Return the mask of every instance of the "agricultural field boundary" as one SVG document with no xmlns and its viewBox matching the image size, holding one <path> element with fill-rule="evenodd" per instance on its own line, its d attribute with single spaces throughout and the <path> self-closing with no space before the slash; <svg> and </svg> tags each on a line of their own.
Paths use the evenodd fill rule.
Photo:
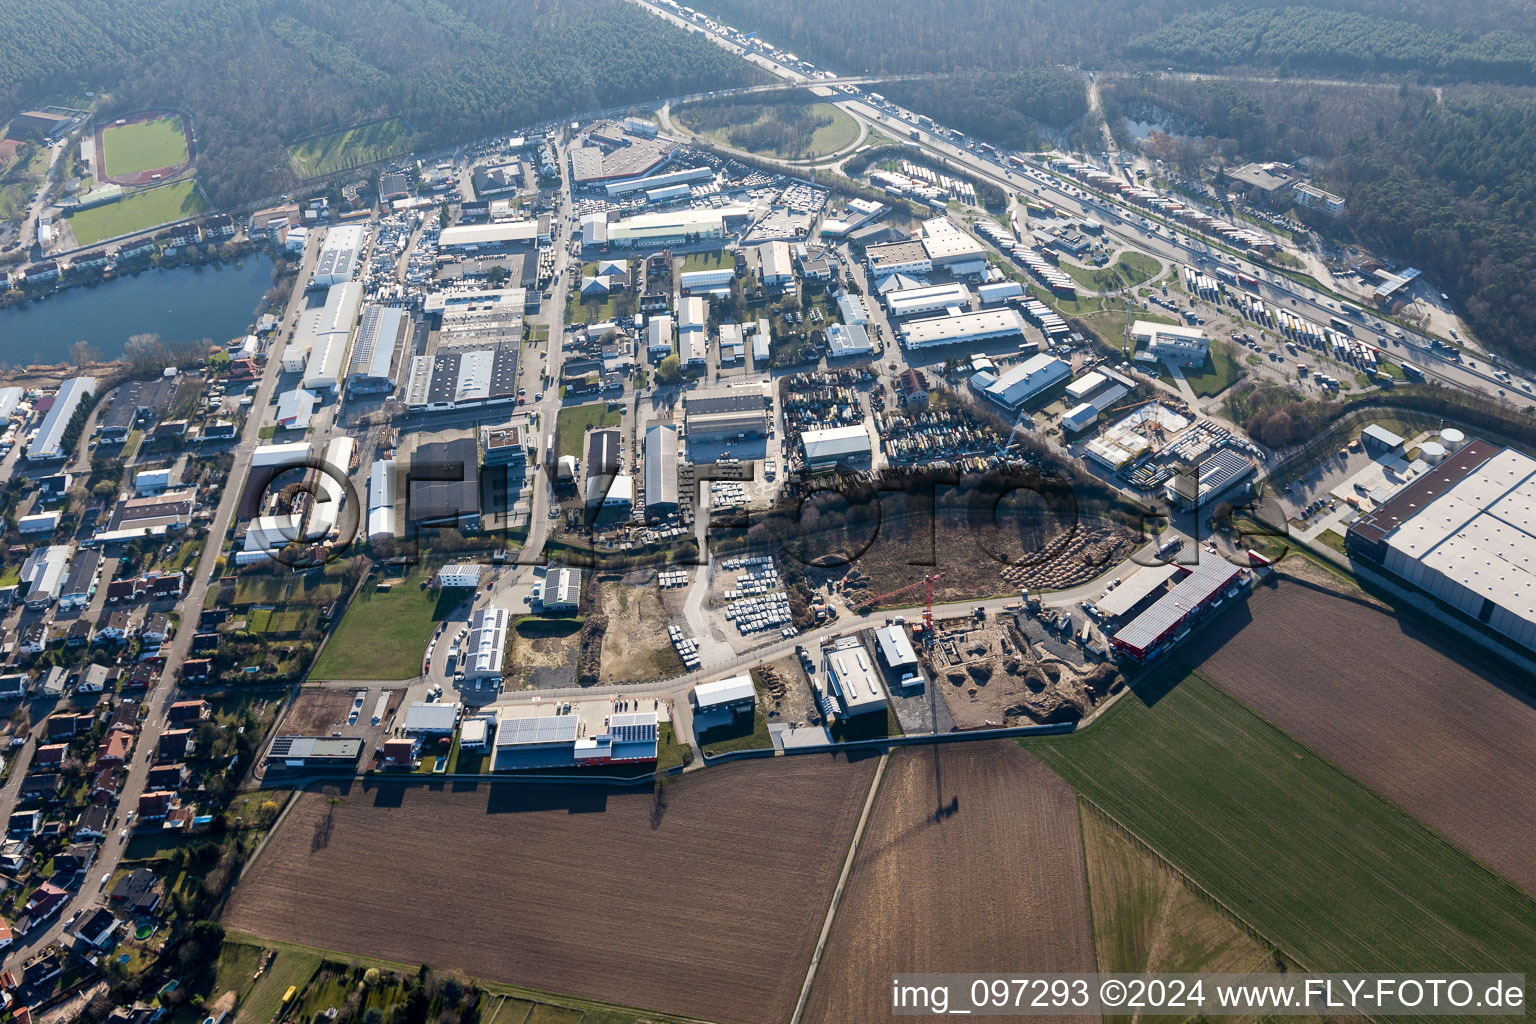
<svg viewBox="0 0 1536 1024">
<path fill-rule="evenodd" d="M 1075 732 L 1080 723 L 1069 722 L 1065 723 L 959 731 L 948 733 L 924 733 L 812 745 L 797 745 L 782 752 L 782 757 L 813 753 L 836 753 L 854 750 L 877 750 L 884 753 L 897 746 L 913 746 L 1061 734 Z M 725 752 L 717 755 L 704 755 L 705 762 L 710 765 L 736 760 L 781 756 L 779 749 L 775 747 Z"/>
<path fill-rule="evenodd" d="M 882 753 L 880 758 L 836 884 L 807 971 L 790 1024 L 800 1024 L 827 942 L 869 820 L 879 794 L 889 759 L 889 753 Z"/>
<path fill-rule="evenodd" d="M 1079 791 L 1077 796 L 1084 811 L 1097 816 L 1112 827 L 1138 849 L 1152 857 L 1155 861 L 1202 898 L 1208 901 L 1232 921 L 1258 941 L 1284 955 L 1290 963 L 1305 971 L 1309 970 L 1298 958 L 1283 949 L 1269 937 L 1154 848 L 1107 810 Z"/>
</svg>

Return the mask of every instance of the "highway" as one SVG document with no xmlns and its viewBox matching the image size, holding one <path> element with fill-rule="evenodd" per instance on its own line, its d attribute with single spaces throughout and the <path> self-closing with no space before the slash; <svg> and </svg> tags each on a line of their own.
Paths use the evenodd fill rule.
<svg viewBox="0 0 1536 1024">
<path fill-rule="evenodd" d="M 930 153 L 1010 192 L 1038 190 L 1040 195 L 1075 216 L 1099 219 L 1116 238 L 1164 261 L 1198 266 L 1207 258 L 1259 279 L 1261 298 L 1324 326 L 1340 311 L 1329 293 L 1310 288 L 1242 255 L 1222 250 L 1182 227 L 1152 231 L 1145 211 L 1093 192 L 1085 184 L 1061 178 L 1031 154 L 1017 154 L 1035 173 L 1030 175 L 1007 166 L 1001 153 L 994 157 L 964 147 L 913 120 L 879 108 L 866 99 L 847 95 L 835 86 L 915 76 L 879 78 L 840 75 L 821 80 L 754 50 L 746 49 L 721 32 L 711 30 L 649 0 L 629 0 L 654 14 L 704 36 L 790 84 L 806 87 L 868 125 L 885 128 Z M 1394 324 L 1369 314 L 1360 323 L 1359 339 L 1374 343 L 1373 334 L 1382 336 L 1385 353 L 1396 362 L 1407 357 L 1436 380 L 1506 402 L 1536 400 L 1536 383 L 1517 375 L 1511 384 L 1501 383 L 1484 361 L 1458 361 L 1431 348 L 1432 335 L 1404 328 L 1401 341 L 1393 336 Z M 1091 195 L 1095 201 L 1087 203 L 1080 194 Z M 1108 210 L 1119 222 L 1105 217 Z"/>
</svg>

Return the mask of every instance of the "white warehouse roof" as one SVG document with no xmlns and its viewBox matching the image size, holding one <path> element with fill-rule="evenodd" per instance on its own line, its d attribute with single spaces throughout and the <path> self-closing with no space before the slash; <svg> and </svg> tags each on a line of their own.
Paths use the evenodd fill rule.
<svg viewBox="0 0 1536 1024">
<path fill-rule="evenodd" d="M 908 322 L 900 327 L 908 348 L 917 348 L 1022 334 L 1024 329 L 1024 321 L 1016 309 L 1002 308 Z"/>
<path fill-rule="evenodd" d="M 30 461 L 42 461 L 64 457 L 62 446 L 64 435 L 75 412 L 86 398 L 95 394 L 97 387 L 97 379 L 93 377 L 74 377 L 63 382 L 30 447 L 27 456 Z"/>
<path fill-rule="evenodd" d="M 742 674 L 717 681 L 694 686 L 694 696 L 697 707 L 702 710 L 747 700 L 755 700 L 755 689 L 750 675 Z"/>
</svg>

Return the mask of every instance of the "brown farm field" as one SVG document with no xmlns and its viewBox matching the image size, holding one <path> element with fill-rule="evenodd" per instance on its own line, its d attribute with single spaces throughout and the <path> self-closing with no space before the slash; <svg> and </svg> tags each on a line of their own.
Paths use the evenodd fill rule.
<svg viewBox="0 0 1536 1024">
<path fill-rule="evenodd" d="M 779 1024 L 790 1016 L 876 762 L 805 756 L 723 766 L 667 784 L 660 804 L 652 792 L 506 782 L 470 785 L 353 784 L 333 806 L 321 793 L 306 793 L 245 875 L 229 904 L 223 922 L 231 929 L 350 954 L 459 970 L 481 979 L 734 1024 Z"/>
<path fill-rule="evenodd" d="M 1077 800 L 1071 788 L 1019 746 L 1005 741 L 898 748 L 892 754 L 810 994 L 805 1020 L 853 1024 L 890 1020 L 890 975 L 915 972 L 1068 972 L 1096 970 Z"/>
<path fill-rule="evenodd" d="M 1440 644 L 1434 637 L 1367 600 L 1284 575 L 1277 585 L 1257 589 L 1245 606 L 1215 619 L 1186 651 L 1196 669 L 1258 713 L 1532 895 L 1536 893 L 1536 860 L 1530 852 L 1536 841 L 1536 703 Z"/>
</svg>

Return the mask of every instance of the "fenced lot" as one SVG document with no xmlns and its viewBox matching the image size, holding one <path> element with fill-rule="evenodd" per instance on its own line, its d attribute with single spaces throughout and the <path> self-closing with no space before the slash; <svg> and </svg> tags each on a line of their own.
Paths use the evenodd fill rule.
<svg viewBox="0 0 1536 1024">
<path fill-rule="evenodd" d="M 661 791 L 511 783 L 468 785 L 353 784 L 334 804 L 321 792 L 306 793 L 241 881 L 223 920 L 231 928 L 349 954 L 454 967 L 488 980 L 738 1024 L 777 1024 L 789 1018 L 876 762 L 807 757 L 724 766 L 671 782 Z"/>
</svg>

